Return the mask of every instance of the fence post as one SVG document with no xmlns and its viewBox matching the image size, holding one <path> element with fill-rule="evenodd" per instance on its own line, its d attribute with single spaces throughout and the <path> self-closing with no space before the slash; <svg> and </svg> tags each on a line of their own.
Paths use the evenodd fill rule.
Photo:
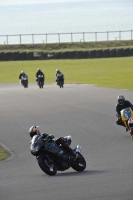
<svg viewBox="0 0 133 200">
<path fill-rule="evenodd" d="M 83 31 L 83 42 L 85 42 L 85 35 Z"/>
<path fill-rule="evenodd" d="M 95 42 L 97 42 L 97 32 L 95 32 Z"/>
<path fill-rule="evenodd" d="M 58 41 L 60 45 L 60 34 L 58 32 Z"/>
<path fill-rule="evenodd" d="M 73 43 L 73 34 L 71 32 L 71 43 Z"/>
<path fill-rule="evenodd" d="M 20 46 L 21 44 L 21 33 L 20 35 Z"/>
<path fill-rule="evenodd" d="M 47 43 L 47 33 L 46 35 L 46 45 Z"/>
<path fill-rule="evenodd" d="M 119 31 L 119 40 L 121 40 L 121 31 Z"/>
<path fill-rule="evenodd" d="M 34 34 L 32 34 L 32 42 L 34 45 Z"/>
<path fill-rule="evenodd" d="M 108 30 L 107 32 L 107 41 L 109 41 Z"/>
<path fill-rule="evenodd" d="M 7 46 L 8 44 L 8 34 L 7 36 Z"/>
</svg>

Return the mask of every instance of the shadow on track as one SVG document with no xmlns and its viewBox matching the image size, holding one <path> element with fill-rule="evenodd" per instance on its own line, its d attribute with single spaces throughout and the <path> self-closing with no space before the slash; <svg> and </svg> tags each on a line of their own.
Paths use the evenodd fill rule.
<svg viewBox="0 0 133 200">
<path fill-rule="evenodd" d="M 60 177 L 63 176 L 61 177 L 68 176 L 66 177 L 71 176 L 87 176 L 94 175 L 98 175 L 108 172 L 104 170 L 85 170 L 87 171 L 77 172 L 76 171 L 70 172 L 61 172 L 63 173 L 59 172 L 54 176 L 50 176 L 53 177 Z M 45 174 L 43 174 L 47 176 L 49 175 Z"/>
</svg>

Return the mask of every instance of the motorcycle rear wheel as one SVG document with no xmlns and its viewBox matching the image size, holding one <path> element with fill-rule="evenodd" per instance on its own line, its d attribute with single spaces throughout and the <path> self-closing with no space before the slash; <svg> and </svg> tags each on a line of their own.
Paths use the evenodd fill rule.
<svg viewBox="0 0 133 200">
<path fill-rule="evenodd" d="M 74 159 L 74 161 L 71 165 L 72 168 L 77 171 L 83 171 L 86 167 L 86 162 L 84 157 L 83 157 L 79 152 L 77 157 L 75 161 Z"/>
<path fill-rule="evenodd" d="M 63 81 L 61 79 L 59 82 L 59 87 L 62 88 L 63 88 Z"/>
<path fill-rule="evenodd" d="M 46 160 L 45 156 L 40 156 L 38 159 L 38 163 L 43 172 L 44 172 L 49 175 L 51 176 L 56 174 L 57 173 L 57 169 L 54 163 L 53 164 L 52 160 L 50 164 L 47 159 Z"/>
<path fill-rule="evenodd" d="M 39 83 L 39 87 L 42 88 L 43 88 L 43 82 L 41 80 Z"/>
</svg>

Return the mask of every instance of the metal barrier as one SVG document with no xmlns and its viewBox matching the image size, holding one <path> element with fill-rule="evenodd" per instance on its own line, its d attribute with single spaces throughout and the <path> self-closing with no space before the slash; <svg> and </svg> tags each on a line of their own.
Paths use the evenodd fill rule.
<svg viewBox="0 0 133 200">
<path fill-rule="evenodd" d="M 35 34 L 25 34 L 7 35 L 0 35 L 0 44 L 10 45 L 11 44 L 20 44 L 18 45 L 27 44 L 41 44 L 56 43 L 71 42 L 69 43 L 78 42 L 90 42 L 105 41 L 124 40 L 132 40 L 133 36 L 133 30 L 126 30 L 124 31 L 115 31 L 97 32 L 84 32 L 66 33 L 53 33 Z"/>
</svg>

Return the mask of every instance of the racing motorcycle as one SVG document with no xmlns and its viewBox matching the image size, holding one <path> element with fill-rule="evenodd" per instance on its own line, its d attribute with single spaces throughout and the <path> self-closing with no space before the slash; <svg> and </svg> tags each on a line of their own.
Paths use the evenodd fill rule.
<svg viewBox="0 0 133 200">
<path fill-rule="evenodd" d="M 130 131 L 130 129 L 128 125 L 128 121 L 132 116 L 133 118 L 133 112 L 131 108 L 129 107 L 126 108 L 122 110 L 121 110 L 120 114 L 121 112 L 121 119 L 123 122 L 127 130 Z"/>
<path fill-rule="evenodd" d="M 61 73 L 60 72 L 57 76 L 57 81 L 56 79 L 57 82 L 57 86 L 58 84 L 60 88 L 63 88 L 64 82 L 64 75 Z"/>
<path fill-rule="evenodd" d="M 38 75 L 38 84 L 39 88 L 43 88 L 44 82 L 44 76 L 42 75 Z"/>
<path fill-rule="evenodd" d="M 61 80 L 57 80 L 57 82 L 60 88 L 63 88 L 64 83 L 63 82 L 65 81 Z"/>
<path fill-rule="evenodd" d="M 24 88 L 28 88 L 28 80 L 27 76 L 22 76 L 21 79 L 21 84 L 22 84 Z"/>
<path fill-rule="evenodd" d="M 36 157 L 39 166 L 43 172 L 51 176 L 56 174 L 58 170 L 59 171 L 64 171 L 72 167 L 74 170 L 79 172 L 84 170 L 86 167 L 86 162 L 84 157 L 82 156 L 81 151 L 81 146 L 79 145 L 74 149 L 75 153 L 75 155 L 74 156 L 70 155 L 65 148 L 56 144 L 55 140 L 48 137 L 46 139 L 40 140 L 38 141 L 39 136 L 38 135 L 34 135 L 32 139 L 30 144 L 30 148 L 31 152 Z M 66 142 L 70 145 L 72 140 L 72 137 L 70 136 L 65 136 L 64 138 Z M 65 155 L 65 160 L 60 157 L 59 158 L 59 153 L 63 154 L 64 157 Z M 58 156 L 57 153 L 57 148 L 58 150 Z"/>
</svg>

